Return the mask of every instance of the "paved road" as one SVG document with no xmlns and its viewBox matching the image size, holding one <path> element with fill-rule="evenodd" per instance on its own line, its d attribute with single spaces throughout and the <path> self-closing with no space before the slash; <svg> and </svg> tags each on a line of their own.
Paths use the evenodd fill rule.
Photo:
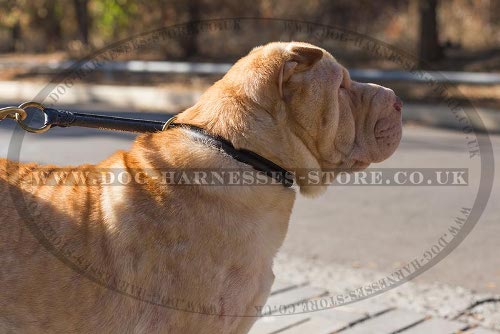
<svg viewBox="0 0 500 334">
<path fill-rule="evenodd" d="M 479 172 L 478 159 L 469 159 L 466 136 L 458 132 L 406 125 L 401 146 L 392 158 L 377 167 L 456 167 L 469 168 L 469 187 L 364 186 L 347 186 L 331 187 L 323 197 L 314 200 L 299 198 L 293 213 L 289 234 L 282 251 L 290 255 L 318 259 L 333 263 L 387 272 L 419 256 L 436 242 L 452 223 L 460 208 L 470 206 L 474 199 Z M 460 246 L 450 255 L 435 267 L 417 279 L 421 281 L 436 281 L 458 285 L 486 292 L 500 293 L 500 182 L 496 178 L 489 204 L 478 225 Z M 21 160 L 63 164 L 77 164 L 87 162 L 97 162 L 116 150 L 129 147 L 135 135 L 83 129 L 54 129 L 43 135 L 26 135 L 22 143 Z M 6 121 L 0 127 L 0 156 L 7 157 L 8 145 L 14 127 Z M 492 136 L 495 157 L 500 157 L 500 136 Z M 156 119 L 168 119 L 168 115 L 142 113 L 141 117 Z M 500 170 L 497 166 L 495 174 L 500 177 Z"/>
</svg>

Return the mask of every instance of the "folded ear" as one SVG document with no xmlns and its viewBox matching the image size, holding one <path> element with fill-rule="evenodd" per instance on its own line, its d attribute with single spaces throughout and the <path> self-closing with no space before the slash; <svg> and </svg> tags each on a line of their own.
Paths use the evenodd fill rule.
<svg viewBox="0 0 500 334">
<path fill-rule="evenodd" d="M 301 46 L 292 46 L 287 50 L 289 54 L 289 59 L 284 62 L 280 70 L 278 86 L 279 86 L 279 93 L 281 98 L 284 98 L 283 91 L 283 84 L 289 80 L 291 76 L 295 73 L 304 71 L 309 69 L 323 57 L 323 51 L 320 49 L 315 47 Z"/>
</svg>

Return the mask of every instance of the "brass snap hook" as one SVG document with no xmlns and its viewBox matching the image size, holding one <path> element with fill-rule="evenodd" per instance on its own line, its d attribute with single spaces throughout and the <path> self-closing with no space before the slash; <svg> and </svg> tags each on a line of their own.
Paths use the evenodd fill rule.
<svg viewBox="0 0 500 334">
<path fill-rule="evenodd" d="M 25 110 L 20 108 L 21 107 L 6 107 L 4 108 L 0 108 L 0 121 L 1 121 L 7 118 L 16 120 L 16 115 L 18 115 L 19 114 L 21 119 L 24 120 L 27 116 L 27 114 Z"/>
</svg>

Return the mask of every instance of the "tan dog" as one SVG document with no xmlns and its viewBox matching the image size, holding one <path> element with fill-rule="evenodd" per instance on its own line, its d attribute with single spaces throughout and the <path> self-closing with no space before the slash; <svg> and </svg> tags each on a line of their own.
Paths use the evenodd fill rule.
<svg viewBox="0 0 500 334">
<path fill-rule="evenodd" d="M 181 128 L 173 128 L 163 132 L 139 136 L 130 151 L 116 153 L 98 165 L 73 167 L 72 171 L 93 173 L 99 168 L 113 168 L 144 172 L 145 182 L 119 186 L 33 185 L 33 175 L 42 167 L 32 164 L 15 165 L 3 160 L 0 166 L 0 333 L 232 333 L 246 333 L 256 319 L 257 306 L 265 304 L 273 281 L 272 262 L 285 237 L 296 191 L 279 185 L 253 186 L 177 186 L 160 183 L 151 175 L 164 168 L 230 168 L 253 170 L 208 144 L 195 140 L 192 132 Z M 289 170 L 300 168 L 325 169 L 334 168 L 361 169 L 390 157 L 401 139 L 401 103 L 392 90 L 372 84 L 351 82 L 348 72 L 327 52 L 310 44 L 294 43 L 273 43 L 256 48 L 235 64 L 227 74 L 204 94 L 196 105 L 180 114 L 176 122 L 193 124 L 232 142 L 235 147 L 251 150 Z M 309 185 L 296 178 L 302 194 L 316 195 L 325 187 Z M 32 220 L 17 213 L 23 201 Z M 42 246 L 39 231 L 51 242 Z"/>
</svg>

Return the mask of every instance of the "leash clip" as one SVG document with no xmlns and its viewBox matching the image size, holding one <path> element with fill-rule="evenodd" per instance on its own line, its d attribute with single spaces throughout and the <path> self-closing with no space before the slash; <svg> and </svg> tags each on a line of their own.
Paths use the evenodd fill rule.
<svg viewBox="0 0 500 334">
<path fill-rule="evenodd" d="M 43 113 L 45 117 L 47 116 L 45 112 L 45 108 L 41 103 L 30 101 L 32 102 L 26 102 L 22 104 L 17 107 L 8 107 L 0 109 L 0 122 L 6 118 L 12 119 L 16 120 L 21 128 L 28 132 L 35 133 L 41 133 L 45 132 L 50 129 L 51 125 L 49 124 L 45 124 L 39 128 L 32 127 L 28 125 L 25 121 L 28 115 L 26 110 L 29 108 L 35 108 L 39 110 Z"/>
</svg>

